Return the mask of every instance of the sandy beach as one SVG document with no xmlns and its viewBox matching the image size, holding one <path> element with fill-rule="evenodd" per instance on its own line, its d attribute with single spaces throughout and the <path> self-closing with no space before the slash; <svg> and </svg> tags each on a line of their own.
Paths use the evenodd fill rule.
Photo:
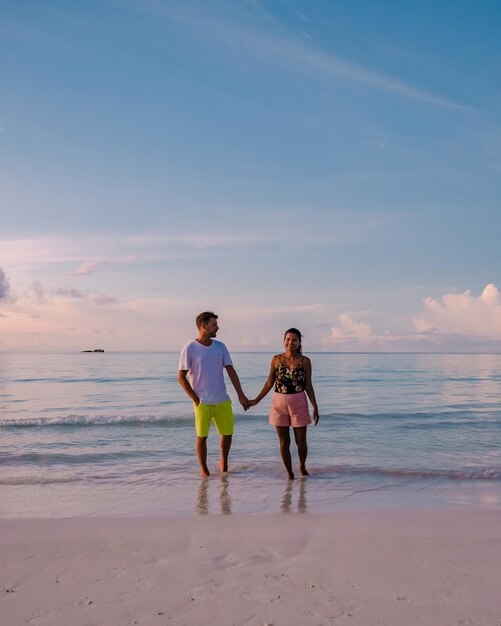
<svg viewBox="0 0 501 626">
<path fill-rule="evenodd" d="M 427 511 L 369 512 L 318 514 L 202 515 L 186 518 L 110 519 L 46 519 L 4 520 L 0 522 L 1 616 L 2 626 L 54 624 L 72 626 L 139 624 L 143 626 L 165 624 L 193 625 L 268 624 L 279 626 L 290 624 L 437 625 L 498 626 L 501 622 L 501 601 L 499 591 L 501 552 L 501 511 Z"/>
</svg>

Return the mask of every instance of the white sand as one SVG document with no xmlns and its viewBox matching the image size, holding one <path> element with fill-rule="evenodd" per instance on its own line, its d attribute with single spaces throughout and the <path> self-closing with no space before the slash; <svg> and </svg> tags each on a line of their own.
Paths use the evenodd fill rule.
<svg viewBox="0 0 501 626">
<path fill-rule="evenodd" d="M 401 512 L 226 516 L 156 519 L 134 519 L 6 520 L 0 522 L 0 625 L 5 626 L 28 624 L 123 626 L 129 624 L 152 625 L 256 624 L 291 625 L 314 624 L 411 625 L 467 625 L 492 626 L 501 624 L 501 511 L 429 511 L 412 513 Z"/>
</svg>

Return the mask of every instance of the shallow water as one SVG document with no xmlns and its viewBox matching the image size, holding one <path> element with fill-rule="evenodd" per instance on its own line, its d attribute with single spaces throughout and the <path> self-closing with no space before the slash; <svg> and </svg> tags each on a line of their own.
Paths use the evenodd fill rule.
<svg viewBox="0 0 501 626">
<path fill-rule="evenodd" d="M 36 516 L 51 517 L 111 515 L 178 515 L 190 513 L 243 513 L 280 510 L 290 512 L 323 511 L 345 509 L 454 506 L 493 507 L 501 506 L 501 355 L 343 354 L 310 354 L 321 418 L 318 427 L 308 427 L 310 477 L 288 483 L 280 460 L 275 433 L 266 420 L 271 395 L 247 414 L 241 409 L 229 384 L 237 419 L 231 458 L 231 472 L 223 477 L 217 473 L 218 439 L 214 430 L 209 439 L 209 466 L 214 475 L 208 480 L 200 480 L 194 449 L 192 405 L 177 383 L 177 354 L 147 353 L 18 354 L 0 353 L 0 517 Z M 267 375 L 271 354 L 238 353 L 231 355 L 248 397 L 256 396 Z"/>
</svg>

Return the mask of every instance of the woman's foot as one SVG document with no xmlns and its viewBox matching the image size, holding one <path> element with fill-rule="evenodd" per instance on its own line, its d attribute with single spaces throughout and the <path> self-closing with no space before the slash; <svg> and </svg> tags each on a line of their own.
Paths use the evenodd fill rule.
<svg viewBox="0 0 501 626">
<path fill-rule="evenodd" d="M 305 466 L 300 466 L 300 472 L 301 476 L 309 476 L 309 472 L 307 470 Z"/>
<path fill-rule="evenodd" d="M 294 480 L 295 477 L 293 472 L 289 472 L 291 473 L 288 473 L 288 476 L 289 480 Z"/>
</svg>

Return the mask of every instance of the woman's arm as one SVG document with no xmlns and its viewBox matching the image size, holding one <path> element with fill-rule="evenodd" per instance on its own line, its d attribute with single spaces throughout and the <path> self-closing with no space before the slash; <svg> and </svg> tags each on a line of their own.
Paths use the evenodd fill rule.
<svg viewBox="0 0 501 626">
<path fill-rule="evenodd" d="M 278 355 L 276 355 L 272 358 L 269 375 L 261 391 L 258 395 L 254 400 L 249 401 L 250 406 L 254 406 L 260 402 L 264 398 L 274 385 L 276 374 L 276 363 L 278 359 Z"/>
<path fill-rule="evenodd" d="M 315 394 L 312 383 L 312 370 L 311 361 L 308 357 L 304 357 L 304 363 L 306 378 L 306 385 L 305 390 L 313 408 L 313 414 L 314 424 L 317 425 L 319 418 L 318 408 L 316 400 Z"/>
</svg>

